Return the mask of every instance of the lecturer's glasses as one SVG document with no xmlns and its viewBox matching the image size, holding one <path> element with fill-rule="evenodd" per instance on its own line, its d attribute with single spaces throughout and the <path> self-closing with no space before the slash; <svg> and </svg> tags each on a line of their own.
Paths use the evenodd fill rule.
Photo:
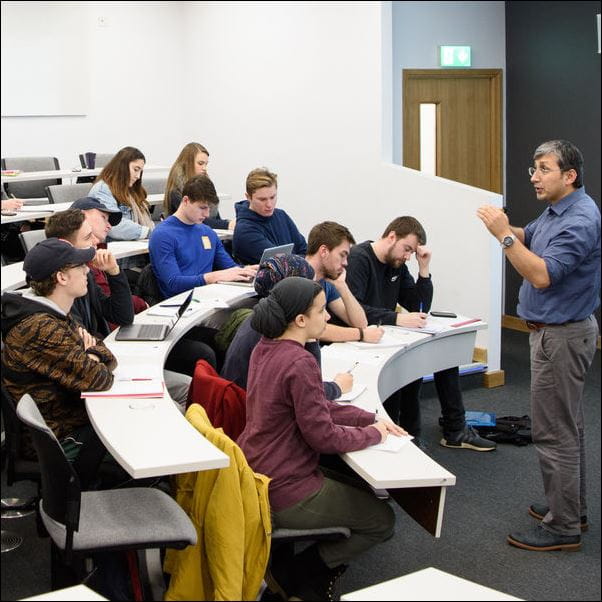
<svg viewBox="0 0 602 602">
<path fill-rule="evenodd" d="M 559 171 L 564 171 L 560 169 L 552 169 L 545 167 L 529 167 L 528 170 L 529 176 L 531 177 L 537 172 L 538 172 L 543 176 L 545 176 L 552 172 Z"/>
</svg>

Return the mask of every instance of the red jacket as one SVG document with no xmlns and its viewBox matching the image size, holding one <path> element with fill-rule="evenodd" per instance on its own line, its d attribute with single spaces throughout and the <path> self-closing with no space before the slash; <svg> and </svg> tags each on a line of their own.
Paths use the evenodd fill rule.
<svg viewBox="0 0 602 602">
<path fill-rule="evenodd" d="M 245 427 L 246 421 L 246 391 L 234 383 L 219 376 L 212 366 L 204 360 L 198 360 L 196 365 L 191 386 L 189 392 L 187 407 L 192 403 L 198 403 L 204 408 L 212 424 L 216 428 L 223 427 L 223 432 L 235 441 Z"/>
</svg>

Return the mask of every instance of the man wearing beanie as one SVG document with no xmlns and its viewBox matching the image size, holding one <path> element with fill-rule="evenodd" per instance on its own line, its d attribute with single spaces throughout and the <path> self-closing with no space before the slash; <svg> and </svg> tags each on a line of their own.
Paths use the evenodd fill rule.
<svg viewBox="0 0 602 602">
<path fill-rule="evenodd" d="M 95 248 L 77 249 L 67 242 L 56 238 L 49 238 L 39 243 L 29 251 L 22 265 L 32 290 L 22 295 L 12 292 L 2 294 L 2 312 L 1 329 L 5 345 L 2 351 L 2 383 L 16 401 L 27 393 L 35 400 L 45 420 L 72 460 L 84 487 L 89 484 L 106 452 L 90 425 L 81 391 L 101 391 L 111 388 L 113 381 L 112 372 L 117 363 L 111 352 L 68 315 L 75 300 L 87 293 L 89 268 L 86 264 L 94 258 Z M 30 440 L 26 436 L 23 441 L 25 456 L 36 458 Z"/>
</svg>

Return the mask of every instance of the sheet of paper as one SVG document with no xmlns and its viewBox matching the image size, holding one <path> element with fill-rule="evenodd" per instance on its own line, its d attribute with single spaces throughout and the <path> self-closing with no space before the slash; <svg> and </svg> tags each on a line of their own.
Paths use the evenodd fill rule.
<svg viewBox="0 0 602 602">
<path fill-rule="evenodd" d="M 359 383 L 354 383 L 351 390 L 348 392 L 344 393 L 338 398 L 334 401 L 341 402 L 349 402 L 353 400 L 359 396 L 366 389 L 366 385 Z"/>
<path fill-rule="evenodd" d="M 153 316 L 158 316 L 174 318 L 176 317 L 179 309 L 179 307 L 162 307 L 159 303 L 147 309 L 146 315 Z"/>
<path fill-rule="evenodd" d="M 390 452 L 394 453 L 398 452 L 401 448 L 410 443 L 414 436 L 409 435 L 399 436 L 389 434 L 384 442 L 369 447 L 368 449 L 373 450 Z"/>
<path fill-rule="evenodd" d="M 100 397 L 131 397 L 136 398 L 159 397 L 163 397 L 164 393 L 164 384 L 162 380 L 151 378 L 136 378 L 132 377 L 126 378 L 121 377 L 115 379 L 112 387 L 105 391 L 89 391 L 81 393 L 81 397 L 97 398 Z"/>
<path fill-rule="evenodd" d="M 392 326 L 383 326 L 384 334 L 378 343 L 372 343 L 361 341 L 357 341 L 349 342 L 348 344 L 361 349 L 368 349 L 394 347 L 403 347 L 408 345 L 411 341 L 411 335 L 405 330 Z"/>
</svg>

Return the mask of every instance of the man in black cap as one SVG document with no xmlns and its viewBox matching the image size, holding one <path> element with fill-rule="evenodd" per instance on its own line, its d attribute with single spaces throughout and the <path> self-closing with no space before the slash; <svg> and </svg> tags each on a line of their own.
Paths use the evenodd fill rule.
<svg viewBox="0 0 602 602">
<path fill-rule="evenodd" d="M 95 257 L 94 247 L 79 249 L 68 242 L 54 238 L 48 238 L 31 249 L 25 258 L 23 267 L 32 290 L 21 295 L 13 291 L 2 294 L 2 315 L 1 328 L 5 345 L 2 351 L 2 383 L 17 400 L 27 393 L 32 396 L 49 426 L 74 461 L 74 466 L 85 488 L 94 475 L 106 451 L 92 429 L 80 392 L 85 390 L 102 391 L 111 387 L 116 360 L 110 351 L 75 320 L 70 314 L 74 301 L 88 293 L 88 263 Z M 30 457 L 36 456 L 27 436 L 24 440 L 24 453 Z"/>
</svg>

